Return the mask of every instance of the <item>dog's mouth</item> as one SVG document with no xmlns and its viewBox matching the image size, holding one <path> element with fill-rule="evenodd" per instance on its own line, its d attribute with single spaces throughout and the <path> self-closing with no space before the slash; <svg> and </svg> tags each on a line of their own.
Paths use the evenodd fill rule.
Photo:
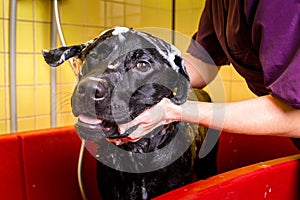
<svg viewBox="0 0 300 200">
<path fill-rule="evenodd" d="M 102 119 L 98 117 L 91 116 L 83 114 L 80 114 L 78 117 L 77 124 L 76 122 L 75 126 L 79 134 L 83 139 L 90 140 L 97 140 L 102 138 L 105 137 L 109 139 L 113 139 L 127 137 L 131 132 L 135 130 L 136 127 L 134 127 L 121 134 L 117 124 L 118 123 Z"/>
<path fill-rule="evenodd" d="M 127 104 L 121 97 L 127 96 L 120 93 L 120 97 L 113 101 L 111 101 L 108 99 L 104 101 L 97 101 L 93 103 L 88 103 L 81 99 L 77 96 L 73 96 L 73 103 L 72 107 L 74 115 L 78 117 L 77 122 L 75 126 L 78 133 L 83 139 L 96 141 L 102 138 L 113 139 L 118 139 L 126 137 L 130 134 L 135 130 L 136 130 L 137 126 L 132 127 L 123 132 L 119 130 L 118 124 L 124 124 L 134 119 L 144 111 L 150 108 L 155 105 L 164 97 L 170 98 L 174 95 L 169 89 L 159 85 L 149 84 L 140 88 L 135 92 L 131 96 Z M 85 106 L 81 106 L 81 100 L 82 100 Z M 149 91 L 152 91 L 152 94 L 148 94 Z M 91 102 L 94 100 L 90 99 Z"/>
</svg>

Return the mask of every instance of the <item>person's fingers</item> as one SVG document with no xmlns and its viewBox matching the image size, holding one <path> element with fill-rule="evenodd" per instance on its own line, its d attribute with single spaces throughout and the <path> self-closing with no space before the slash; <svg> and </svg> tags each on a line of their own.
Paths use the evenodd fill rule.
<svg viewBox="0 0 300 200">
<path fill-rule="evenodd" d="M 126 137 L 134 140 L 135 140 L 143 138 L 143 137 L 152 131 L 156 128 L 160 126 L 165 124 L 165 122 L 163 121 L 159 121 L 161 122 L 157 122 L 149 124 L 140 124 L 136 130 L 134 131 L 129 135 Z"/>
<path fill-rule="evenodd" d="M 138 128 L 129 135 L 126 137 L 129 138 L 131 140 L 135 140 L 141 138 L 145 135 L 147 134 L 147 132 L 145 128 L 143 126 L 139 125 Z"/>
<path fill-rule="evenodd" d="M 127 136 L 127 137 L 111 141 L 118 145 L 127 142 L 136 142 L 159 126 L 172 122 L 172 120 L 170 120 L 166 119 L 165 110 L 167 106 L 167 104 L 172 104 L 170 100 L 165 98 L 164 98 L 157 104 L 151 108 L 146 110 L 130 122 L 123 124 L 118 124 L 119 132 L 121 134 L 125 133 L 126 131 L 135 126 L 137 126 L 137 128 L 131 133 Z"/>
<path fill-rule="evenodd" d="M 121 145 L 126 143 L 129 142 L 136 142 L 142 138 L 134 138 L 126 137 L 124 138 L 112 139 L 106 138 L 107 141 L 113 143 L 117 145 Z"/>
<path fill-rule="evenodd" d="M 159 126 L 163 125 L 164 123 L 162 120 L 161 122 L 149 124 L 140 124 L 131 134 L 126 137 L 122 138 L 111 139 L 107 139 L 107 141 L 114 143 L 117 145 L 121 145 L 128 142 L 136 142 L 138 141 L 146 135 L 152 131 Z"/>
<path fill-rule="evenodd" d="M 119 139 L 112 139 L 106 138 L 107 141 L 113 143 L 117 145 L 121 145 L 128 142 L 127 140 Z"/>
<path fill-rule="evenodd" d="M 138 125 L 142 123 L 147 123 L 151 122 L 150 111 L 150 109 L 148 109 L 146 110 L 134 119 L 131 121 L 124 124 L 118 124 L 119 132 L 121 134 L 122 134 L 127 130 L 132 127 Z"/>
<path fill-rule="evenodd" d="M 166 98 L 163 98 L 160 102 L 151 108 L 146 110 L 143 112 L 141 114 L 131 121 L 127 123 L 123 124 L 119 124 L 118 126 L 120 134 L 124 133 L 127 130 L 131 127 L 142 124 L 146 126 L 145 127 L 149 126 L 150 127 L 154 125 L 160 121 L 163 120 L 164 114 L 165 114 L 164 111 L 165 104 L 170 103 L 170 100 Z"/>
</svg>

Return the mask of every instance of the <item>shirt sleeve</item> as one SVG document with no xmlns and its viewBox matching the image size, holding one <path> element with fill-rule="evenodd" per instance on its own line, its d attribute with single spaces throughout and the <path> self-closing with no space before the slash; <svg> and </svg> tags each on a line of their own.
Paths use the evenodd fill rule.
<svg viewBox="0 0 300 200">
<path fill-rule="evenodd" d="M 296 0 L 290 1 L 285 1 L 275 0 L 271 2 L 266 0 L 265 1 L 261 1 L 257 9 L 256 18 L 253 29 L 254 33 L 258 33 L 260 34 L 253 38 L 259 39 L 260 45 L 259 57 L 263 69 L 265 86 L 270 90 L 273 95 L 285 101 L 295 108 L 300 108 L 300 11 L 300 4 Z"/>
<path fill-rule="evenodd" d="M 229 64 L 229 61 L 224 52 L 218 40 L 214 29 L 213 18 L 211 13 L 212 9 L 212 1 L 208 0 L 207 1 L 200 20 L 197 33 L 195 33 L 192 39 L 187 51 L 192 55 L 200 59 L 205 62 L 219 66 L 227 64 Z"/>
</svg>

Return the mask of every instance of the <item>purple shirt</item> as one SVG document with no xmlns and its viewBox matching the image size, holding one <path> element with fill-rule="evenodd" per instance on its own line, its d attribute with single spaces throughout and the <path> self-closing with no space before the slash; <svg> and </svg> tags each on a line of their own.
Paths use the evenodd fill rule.
<svg viewBox="0 0 300 200">
<path fill-rule="evenodd" d="M 287 1 L 279 0 L 207 0 L 199 25 L 198 32 L 193 36 L 196 41 L 192 41 L 189 47 L 188 52 L 206 62 L 211 62 L 207 56 L 208 53 L 217 66 L 232 63 L 239 74 L 244 77 L 248 85 L 252 92 L 259 96 L 271 93 L 273 95 L 285 101 L 295 108 L 300 108 L 300 4 L 299 0 L 289 0 Z M 207 52 L 207 53 L 202 50 L 202 46 Z"/>
</svg>

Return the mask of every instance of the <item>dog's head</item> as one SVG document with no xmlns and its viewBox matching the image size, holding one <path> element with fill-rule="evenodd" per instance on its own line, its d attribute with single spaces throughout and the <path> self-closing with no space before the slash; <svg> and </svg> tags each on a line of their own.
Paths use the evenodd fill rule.
<svg viewBox="0 0 300 200">
<path fill-rule="evenodd" d="M 103 32 L 100 36 L 84 44 L 67 47 L 63 47 L 43 52 L 45 60 L 49 65 L 54 67 L 59 65 L 70 58 L 75 57 L 77 62 L 75 75 L 78 74 L 78 83 L 74 90 L 72 98 L 72 110 L 74 115 L 80 117 L 76 125 L 79 134 L 89 139 L 95 139 L 103 134 L 107 137 L 110 137 L 118 132 L 118 123 L 124 123 L 130 121 L 141 113 L 146 109 L 156 104 L 164 97 L 170 98 L 173 103 L 177 104 L 181 104 L 186 101 L 190 84 L 187 72 L 178 49 L 172 45 L 162 40 L 148 34 L 124 27 L 117 27 Z"/>
</svg>

